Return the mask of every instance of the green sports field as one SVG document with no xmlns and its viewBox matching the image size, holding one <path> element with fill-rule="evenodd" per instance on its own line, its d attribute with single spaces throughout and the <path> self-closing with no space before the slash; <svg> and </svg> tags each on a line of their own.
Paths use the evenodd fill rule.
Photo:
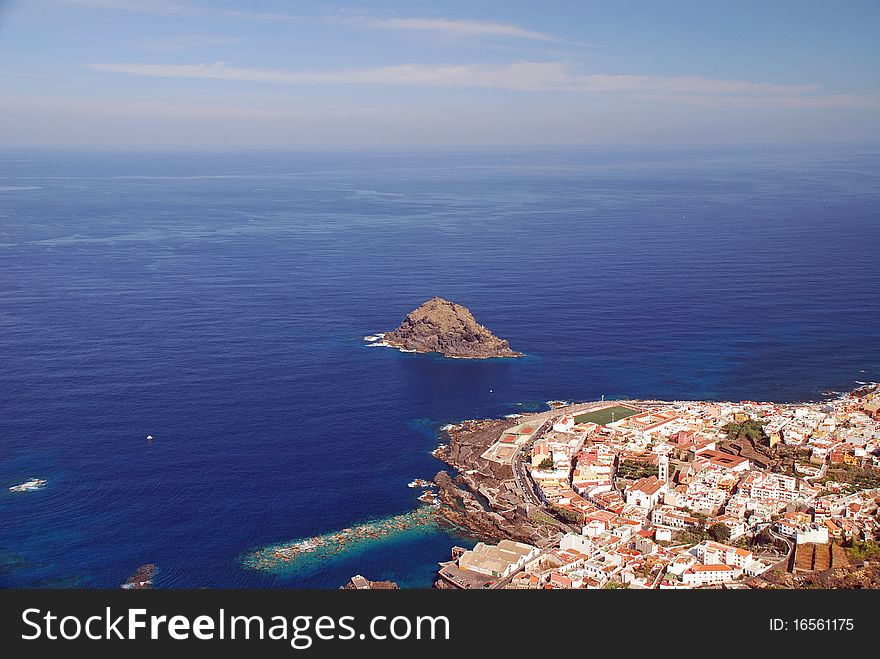
<svg viewBox="0 0 880 659">
<path fill-rule="evenodd" d="M 639 413 L 639 412 L 623 406 L 614 406 L 608 408 L 586 413 L 575 417 L 575 423 L 587 423 L 592 422 L 602 425 L 628 417 Z"/>
</svg>

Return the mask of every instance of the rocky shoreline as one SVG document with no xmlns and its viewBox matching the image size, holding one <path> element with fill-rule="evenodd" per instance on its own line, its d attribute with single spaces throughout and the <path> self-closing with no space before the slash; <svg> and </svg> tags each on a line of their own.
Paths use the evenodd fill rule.
<svg viewBox="0 0 880 659">
<path fill-rule="evenodd" d="M 441 443 L 432 454 L 453 469 L 438 472 L 434 479 L 440 505 L 437 511 L 440 519 L 480 540 L 492 543 L 510 539 L 553 553 L 563 535 L 572 531 L 578 538 L 582 531 L 566 504 L 574 498 L 532 491 L 527 471 L 532 459 L 517 453 L 526 450 L 535 436 L 541 439 L 545 424 L 553 423 L 553 433 L 562 434 L 555 423 L 563 413 L 571 424 L 586 410 L 591 410 L 600 403 L 581 403 L 566 405 L 564 401 L 551 401 L 549 411 L 503 418 L 464 421 L 441 428 Z M 778 566 L 786 561 L 771 557 L 773 562 L 760 564 L 750 578 L 737 582 L 737 587 L 817 589 L 880 588 L 880 563 L 877 559 L 876 513 L 876 491 L 865 478 L 876 478 L 877 469 L 870 471 L 871 451 L 880 456 L 875 439 L 860 463 L 854 461 L 855 451 L 838 455 L 836 463 L 830 455 L 821 468 L 814 467 L 815 476 L 803 478 L 807 497 L 822 493 L 808 481 L 832 471 L 835 479 L 821 500 L 823 518 L 804 531 L 818 530 L 825 519 L 829 534 L 823 539 L 790 542 L 787 566 Z M 763 434 L 763 441 L 740 432 L 746 424 L 724 421 L 744 412 L 735 403 L 708 403 L 717 408 L 711 446 L 701 458 L 753 465 L 743 483 L 756 474 L 781 473 L 780 478 L 798 478 L 784 475 L 784 460 L 793 460 L 792 441 L 774 451 L 769 434 Z M 841 414 L 845 429 L 868 427 L 865 423 L 850 425 L 851 417 L 880 419 L 878 408 L 880 389 L 875 384 L 828 403 L 802 404 L 828 414 Z M 674 414 L 666 401 L 614 401 L 618 408 L 622 402 L 634 410 L 645 408 L 635 420 L 644 425 L 643 416 L 653 423 L 695 416 L 702 403 L 678 403 Z M 761 420 L 762 427 L 792 417 L 802 408 L 794 404 L 750 403 L 761 408 L 748 410 Z M 441 571 L 441 576 L 435 583 L 436 588 L 471 587 Z M 846 490 L 837 495 L 847 483 L 858 483 L 867 498 L 847 499 Z M 621 555 L 639 570 L 641 565 L 629 546 Z M 848 464 L 867 471 L 855 474 L 863 480 L 847 480 Z M 663 436 L 667 441 L 680 442 L 682 432 L 673 427 L 674 434 Z M 690 465 L 696 452 L 688 459 L 679 453 L 676 463 Z M 701 587 L 694 585 L 662 582 L 660 587 Z M 848 506 L 843 513 L 831 506 L 840 505 L 841 498 Z M 657 587 L 658 580 L 646 582 L 638 587 Z M 621 442 L 614 450 L 625 451 L 630 444 Z M 560 492 L 555 480 L 550 486 L 553 492 Z M 632 512 L 622 523 L 632 524 Z M 651 530 L 650 526 L 639 532 L 642 537 Z M 785 514 L 804 514 L 800 508 Z M 618 495 L 620 507 L 616 512 L 623 510 L 623 499 Z M 698 544 L 695 540 L 680 540 L 686 544 Z M 682 505 L 666 501 L 666 507 Z M 839 441 L 837 446 L 848 446 L 847 442 Z M 621 477 L 629 488 L 632 482 Z M 855 431 L 847 430 L 847 439 Z"/>
<path fill-rule="evenodd" d="M 360 575 L 355 575 L 343 586 L 339 588 L 342 590 L 395 590 L 400 588 L 397 583 L 389 580 L 375 581 L 370 580 Z"/>
<path fill-rule="evenodd" d="M 510 539 L 542 547 L 551 546 L 558 542 L 563 530 L 554 524 L 554 520 L 533 517 L 517 492 L 511 467 L 481 458 L 482 453 L 496 440 L 503 430 L 515 425 L 516 421 L 511 419 L 467 420 L 446 430 L 448 442 L 435 451 L 435 455 L 459 472 L 454 478 L 446 470 L 438 472 L 434 479 L 441 505 L 439 511 L 441 518 L 453 525 L 466 530 L 481 539 Z"/>
</svg>

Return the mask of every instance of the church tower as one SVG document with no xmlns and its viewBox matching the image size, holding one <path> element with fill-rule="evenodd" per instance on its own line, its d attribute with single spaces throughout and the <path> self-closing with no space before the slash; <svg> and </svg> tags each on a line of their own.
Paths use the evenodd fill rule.
<svg viewBox="0 0 880 659">
<path fill-rule="evenodd" d="M 659 458 L 659 462 L 658 479 L 665 484 L 669 484 L 669 460 L 667 455 L 661 455 Z"/>
</svg>

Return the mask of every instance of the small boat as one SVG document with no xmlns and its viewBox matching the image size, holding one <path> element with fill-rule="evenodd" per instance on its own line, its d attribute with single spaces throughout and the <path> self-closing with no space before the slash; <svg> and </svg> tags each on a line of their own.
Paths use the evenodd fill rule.
<svg viewBox="0 0 880 659">
<path fill-rule="evenodd" d="M 8 488 L 10 492 L 17 493 L 35 491 L 41 489 L 45 486 L 47 481 L 43 479 L 33 478 L 20 484 Z"/>
<path fill-rule="evenodd" d="M 146 437 L 147 441 L 151 441 L 153 440 L 153 436 L 151 435 L 147 435 Z"/>
</svg>

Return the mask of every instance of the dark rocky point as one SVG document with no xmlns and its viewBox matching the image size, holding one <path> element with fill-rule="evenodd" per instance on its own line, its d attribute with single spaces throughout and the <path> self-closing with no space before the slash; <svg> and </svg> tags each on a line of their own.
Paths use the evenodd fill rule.
<svg viewBox="0 0 880 659">
<path fill-rule="evenodd" d="M 371 581 L 360 575 L 355 575 L 347 584 L 341 587 L 341 589 L 353 590 L 357 589 L 366 590 L 382 590 L 399 589 L 397 583 L 389 580 L 381 581 Z"/>
<path fill-rule="evenodd" d="M 125 589 L 151 589 L 153 585 L 153 581 L 157 570 L 156 564 L 145 564 L 140 566 L 132 576 L 121 587 Z"/>
<path fill-rule="evenodd" d="M 499 357 L 507 358 L 522 357 L 523 354 L 512 350 L 507 341 L 499 338 L 486 328 L 478 323 L 468 309 L 451 301 L 438 297 L 433 297 L 406 316 L 400 326 L 393 332 L 385 334 L 383 341 L 390 346 L 418 352 L 438 352 L 447 357 L 477 359 Z"/>
</svg>

